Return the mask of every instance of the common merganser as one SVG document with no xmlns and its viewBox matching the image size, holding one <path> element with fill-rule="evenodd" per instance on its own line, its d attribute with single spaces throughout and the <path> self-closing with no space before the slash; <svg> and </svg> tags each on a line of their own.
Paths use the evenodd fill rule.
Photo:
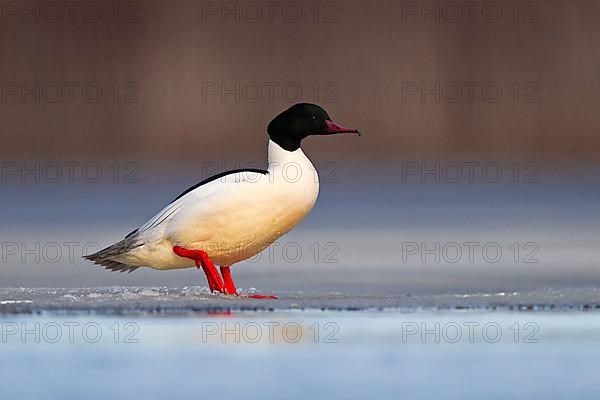
<svg viewBox="0 0 600 400">
<path fill-rule="evenodd" d="M 318 175 L 313 165 L 300 148 L 301 141 L 308 136 L 347 133 L 360 134 L 358 130 L 345 128 L 334 123 L 326 111 L 316 104 L 300 103 L 291 107 L 273 119 L 267 129 L 269 137 L 267 170 L 253 169 L 241 169 L 224 172 L 206 179 L 185 191 L 142 226 L 129 234 L 122 240 L 85 258 L 114 271 L 131 272 L 142 266 L 160 270 L 186 268 L 195 266 L 204 270 L 211 291 L 232 295 L 238 294 L 230 274 L 230 266 L 256 255 L 294 227 L 308 214 L 315 204 L 319 190 Z M 250 295 L 254 298 L 277 298 L 274 296 Z M 221 276 L 216 268 L 215 264 L 220 265 Z"/>
</svg>

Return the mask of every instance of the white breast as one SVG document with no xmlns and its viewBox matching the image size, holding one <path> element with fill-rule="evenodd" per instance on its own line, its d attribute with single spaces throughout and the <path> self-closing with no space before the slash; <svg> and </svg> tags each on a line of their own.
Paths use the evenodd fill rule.
<svg viewBox="0 0 600 400">
<path fill-rule="evenodd" d="M 167 219 L 144 232 L 147 243 L 126 257 L 131 260 L 159 269 L 181 268 L 193 266 L 193 262 L 175 255 L 172 251 L 174 245 L 206 251 L 216 265 L 229 265 L 251 257 L 263 250 L 299 223 L 313 207 L 318 195 L 319 185 L 317 172 L 310 161 L 300 149 L 292 152 L 284 150 L 274 142 L 269 141 L 269 166 L 266 174 L 244 172 L 230 175 L 203 185 L 187 194 L 161 212 L 165 215 L 174 211 Z"/>
</svg>

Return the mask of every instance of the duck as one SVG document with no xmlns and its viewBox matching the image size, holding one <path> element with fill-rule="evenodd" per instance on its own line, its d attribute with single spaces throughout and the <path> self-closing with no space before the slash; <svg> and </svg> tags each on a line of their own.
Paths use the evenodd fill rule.
<svg viewBox="0 0 600 400">
<path fill-rule="evenodd" d="M 275 117 L 268 125 L 268 161 L 266 169 L 235 169 L 212 176 L 187 189 L 140 227 L 127 235 L 121 240 L 97 252 L 83 257 L 88 260 L 109 270 L 130 273 L 141 267 L 147 267 L 158 270 L 168 270 L 195 267 L 204 271 L 211 293 L 240 296 L 231 275 L 231 266 L 258 254 L 295 227 L 309 214 L 316 202 L 319 192 L 319 180 L 317 170 L 301 148 L 302 141 L 308 137 L 318 135 L 361 134 L 357 129 L 349 128 L 336 124 L 325 110 L 317 104 L 300 103 L 292 106 Z M 276 299 L 276 295 L 246 294 L 247 297 Z"/>
</svg>

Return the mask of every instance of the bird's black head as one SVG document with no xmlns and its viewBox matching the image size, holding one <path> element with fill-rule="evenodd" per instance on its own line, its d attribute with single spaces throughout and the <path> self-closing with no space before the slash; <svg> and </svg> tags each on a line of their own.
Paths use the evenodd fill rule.
<svg viewBox="0 0 600 400">
<path fill-rule="evenodd" d="M 299 103 L 291 107 L 274 118 L 268 126 L 267 131 L 271 140 L 284 149 L 290 151 L 294 151 L 300 148 L 301 140 L 311 135 L 328 135 L 342 133 L 356 133 L 360 135 L 359 130 L 345 128 L 334 123 L 326 111 L 318 105 L 306 103 Z"/>
</svg>

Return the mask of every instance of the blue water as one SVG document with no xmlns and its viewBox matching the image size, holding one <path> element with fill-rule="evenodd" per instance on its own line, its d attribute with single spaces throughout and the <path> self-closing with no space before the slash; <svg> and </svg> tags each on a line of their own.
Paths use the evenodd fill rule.
<svg viewBox="0 0 600 400">
<path fill-rule="evenodd" d="M 251 398 L 274 399 L 335 398 L 377 398 L 512 399 L 596 399 L 600 393 L 596 380 L 600 369 L 600 314 L 576 312 L 539 313 L 443 312 L 297 312 L 249 313 L 159 318 L 152 317 L 40 316 L 5 316 L 0 321 L 3 330 L 0 375 L 2 398 L 101 399 L 112 398 Z"/>
</svg>

